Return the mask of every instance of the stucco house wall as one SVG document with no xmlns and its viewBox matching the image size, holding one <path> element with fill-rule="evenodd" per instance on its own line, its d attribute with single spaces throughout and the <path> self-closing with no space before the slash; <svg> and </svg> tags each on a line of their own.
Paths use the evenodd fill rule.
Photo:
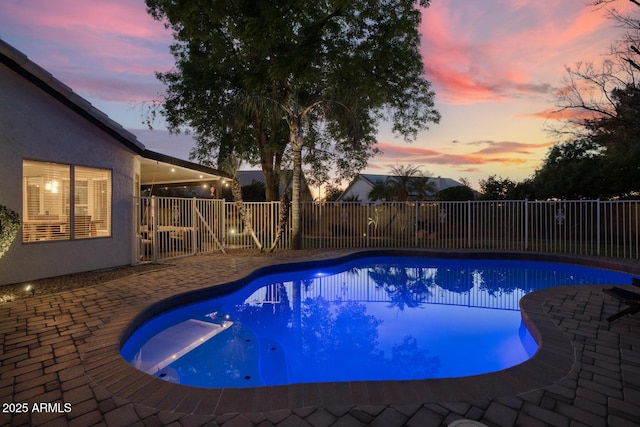
<svg viewBox="0 0 640 427">
<path fill-rule="evenodd" d="M 131 263 L 131 249 L 133 208 L 131 199 L 134 189 L 134 174 L 139 168 L 135 154 L 119 141 L 81 116 L 4 64 L 0 64 L 0 203 L 19 213 L 23 219 L 22 160 L 36 160 L 108 169 L 112 171 L 112 224 L 111 237 L 104 237 L 75 240 L 22 243 L 22 228 L 9 250 L 0 260 L 0 285 L 71 273 L 125 265 Z"/>
<path fill-rule="evenodd" d="M 374 187 L 375 183 L 380 181 L 384 182 L 390 175 L 363 174 L 359 174 L 349 185 L 336 201 L 345 201 L 354 198 L 364 204 L 369 203 L 368 195 Z M 428 182 L 433 185 L 436 192 L 452 187 L 462 186 L 462 184 L 450 178 L 434 177 L 430 177 Z"/>
<path fill-rule="evenodd" d="M 369 192 L 373 189 L 373 185 L 370 182 L 363 179 L 355 179 L 351 184 L 345 192 L 340 196 L 339 201 L 348 200 L 354 198 L 358 201 L 363 202 L 369 202 L 368 196 Z"/>
</svg>

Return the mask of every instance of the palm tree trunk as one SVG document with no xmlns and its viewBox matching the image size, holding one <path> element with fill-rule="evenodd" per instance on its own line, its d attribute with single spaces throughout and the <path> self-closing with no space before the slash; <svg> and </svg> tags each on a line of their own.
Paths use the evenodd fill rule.
<svg viewBox="0 0 640 427">
<path fill-rule="evenodd" d="M 269 252 L 273 252 L 278 245 L 284 233 L 286 225 L 288 221 L 289 212 L 290 206 L 290 202 L 285 191 L 280 200 L 279 213 L 279 218 L 277 231 L 276 236 L 269 251 Z"/>
<path fill-rule="evenodd" d="M 299 114 L 292 118 L 290 124 L 290 134 L 293 158 L 292 200 L 292 205 L 291 209 L 292 215 L 292 232 L 290 249 L 294 250 L 298 250 L 302 249 L 301 223 L 301 208 L 300 195 L 302 168 L 302 153 L 303 141 L 302 116 Z"/>
</svg>

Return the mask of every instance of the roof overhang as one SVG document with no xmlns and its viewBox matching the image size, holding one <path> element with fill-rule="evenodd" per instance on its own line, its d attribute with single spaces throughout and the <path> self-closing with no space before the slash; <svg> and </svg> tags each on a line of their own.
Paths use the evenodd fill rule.
<svg viewBox="0 0 640 427">
<path fill-rule="evenodd" d="M 141 163 L 140 183 L 143 188 L 158 186 L 169 188 L 184 187 L 194 187 L 208 184 L 211 185 L 216 181 L 232 179 L 229 175 L 215 169 L 148 150 L 144 150 L 141 154 L 140 164 Z"/>
</svg>

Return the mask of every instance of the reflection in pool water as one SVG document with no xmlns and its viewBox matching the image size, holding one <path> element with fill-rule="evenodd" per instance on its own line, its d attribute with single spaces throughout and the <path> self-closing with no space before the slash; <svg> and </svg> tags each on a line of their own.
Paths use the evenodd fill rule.
<svg viewBox="0 0 640 427">
<path fill-rule="evenodd" d="M 501 370 L 525 361 L 534 354 L 537 346 L 522 323 L 518 304 L 521 296 L 538 289 L 561 285 L 630 283 L 630 276 L 622 273 L 563 264 L 490 260 L 456 260 L 410 257 L 368 257 L 324 269 L 311 269 L 264 276 L 232 294 L 175 309 L 148 321 L 132 335 L 122 348 L 122 355 L 131 364 L 147 372 L 169 380 L 200 387 L 250 387 L 268 385 L 337 381 L 426 379 L 467 376 Z"/>
</svg>

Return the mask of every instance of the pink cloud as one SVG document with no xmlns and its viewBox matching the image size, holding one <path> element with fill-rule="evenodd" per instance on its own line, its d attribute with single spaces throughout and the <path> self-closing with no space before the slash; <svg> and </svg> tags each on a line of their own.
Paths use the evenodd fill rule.
<svg viewBox="0 0 640 427">
<path fill-rule="evenodd" d="M 111 0 L 107 2 L 93 2 L 82 0 L 65 0 L 56 2 L 33 0 L 26 0 L 18 2 L 6 2 L 3 7 L 12 18 L 14 29 L 18 29 L 24 24 L 34 30 L 47 31 L 54 29 L 72 34 L 89 34 L 116 35 L 141 39 L 156 40 L 160 37 L 171 40 L 171 33 L 161 34 L 162 24 L 154 21 L 146 12 L 145 7 L 139 3 L 126 0 Z M 73 43 L 83 43 L 83 39 L 74 39 Z"/>
<path fill-rule="evenodd" d="M 564 61 L 574 62 L 584 58 L 585 54 L 593 56 L 605 53 L 608 45 L 612 39 L 611 32 L 613 25 L 602 11 L 595 10 L 586 4 L 554 0 L 542 2 L 498 0 L 480 3 L 470 0 L 444 0 L 434 3 L 424 12 L 421 33 L 423 37 L 422 50 L 428 78 L 432 80 L 439 98 L 450 104 L 466 104 L 480 102 L 498 102 L 518 97 L 535 97 L 552 93 L 564 74 Z"/>
<path fill-rule="evenodd" d="M 550 93 L 565 70 L 555 69 L 553 75 L 545 74 L 540 70 L 564 55 L 590 43 L 598 32 L 611 25 L 604 14 L 580 4 L 558 0 L 541 2 L 502 0 L 479 3 L 474 0 L 442 0 L 434 3 L 425 11 L 421 32 L 423 36 L 422 50 L 428 77 L 434 82 L 439 100 L 452 104 L 465 104 L 477 102 L 503 102 L 515 96 L 534 96 Z M 76 86 L 75 76 L 86 74 L 103 76 L 108 73 L 124 76 L 150 76 L 156 71 L 167 71 L 174 64 L 167 47 L 173 40 L 170 32 L 147 14 L 142 1 L 116 0 L 97 2 L 82 0 L 24 0 L 0 2 L 0 37 L 8 32 L 12 38 L 37 40 L 24 53 L 56 74 L 64 70 L 67 85 Z"/>
<path fill-rule="evenodd" d="M 168 47 L 172 40 L 170 32 L 146 13 L 144 3 L 133 2 L 126 0 L 111 0 L 107 2 L 94 2 L 79 0 L 47 1 L 25 0 L 18 2 L 1 2 L 0 7 L 0 35 L 36 62 L 83 96 L 90 96 L 109 101 L 135 101 L 148 100 L 151 94 L 155 95 L 163 89 L 162 83 L 153 84 L 155 71 L 166 71 L 174 65 Z"/>
</svg>

